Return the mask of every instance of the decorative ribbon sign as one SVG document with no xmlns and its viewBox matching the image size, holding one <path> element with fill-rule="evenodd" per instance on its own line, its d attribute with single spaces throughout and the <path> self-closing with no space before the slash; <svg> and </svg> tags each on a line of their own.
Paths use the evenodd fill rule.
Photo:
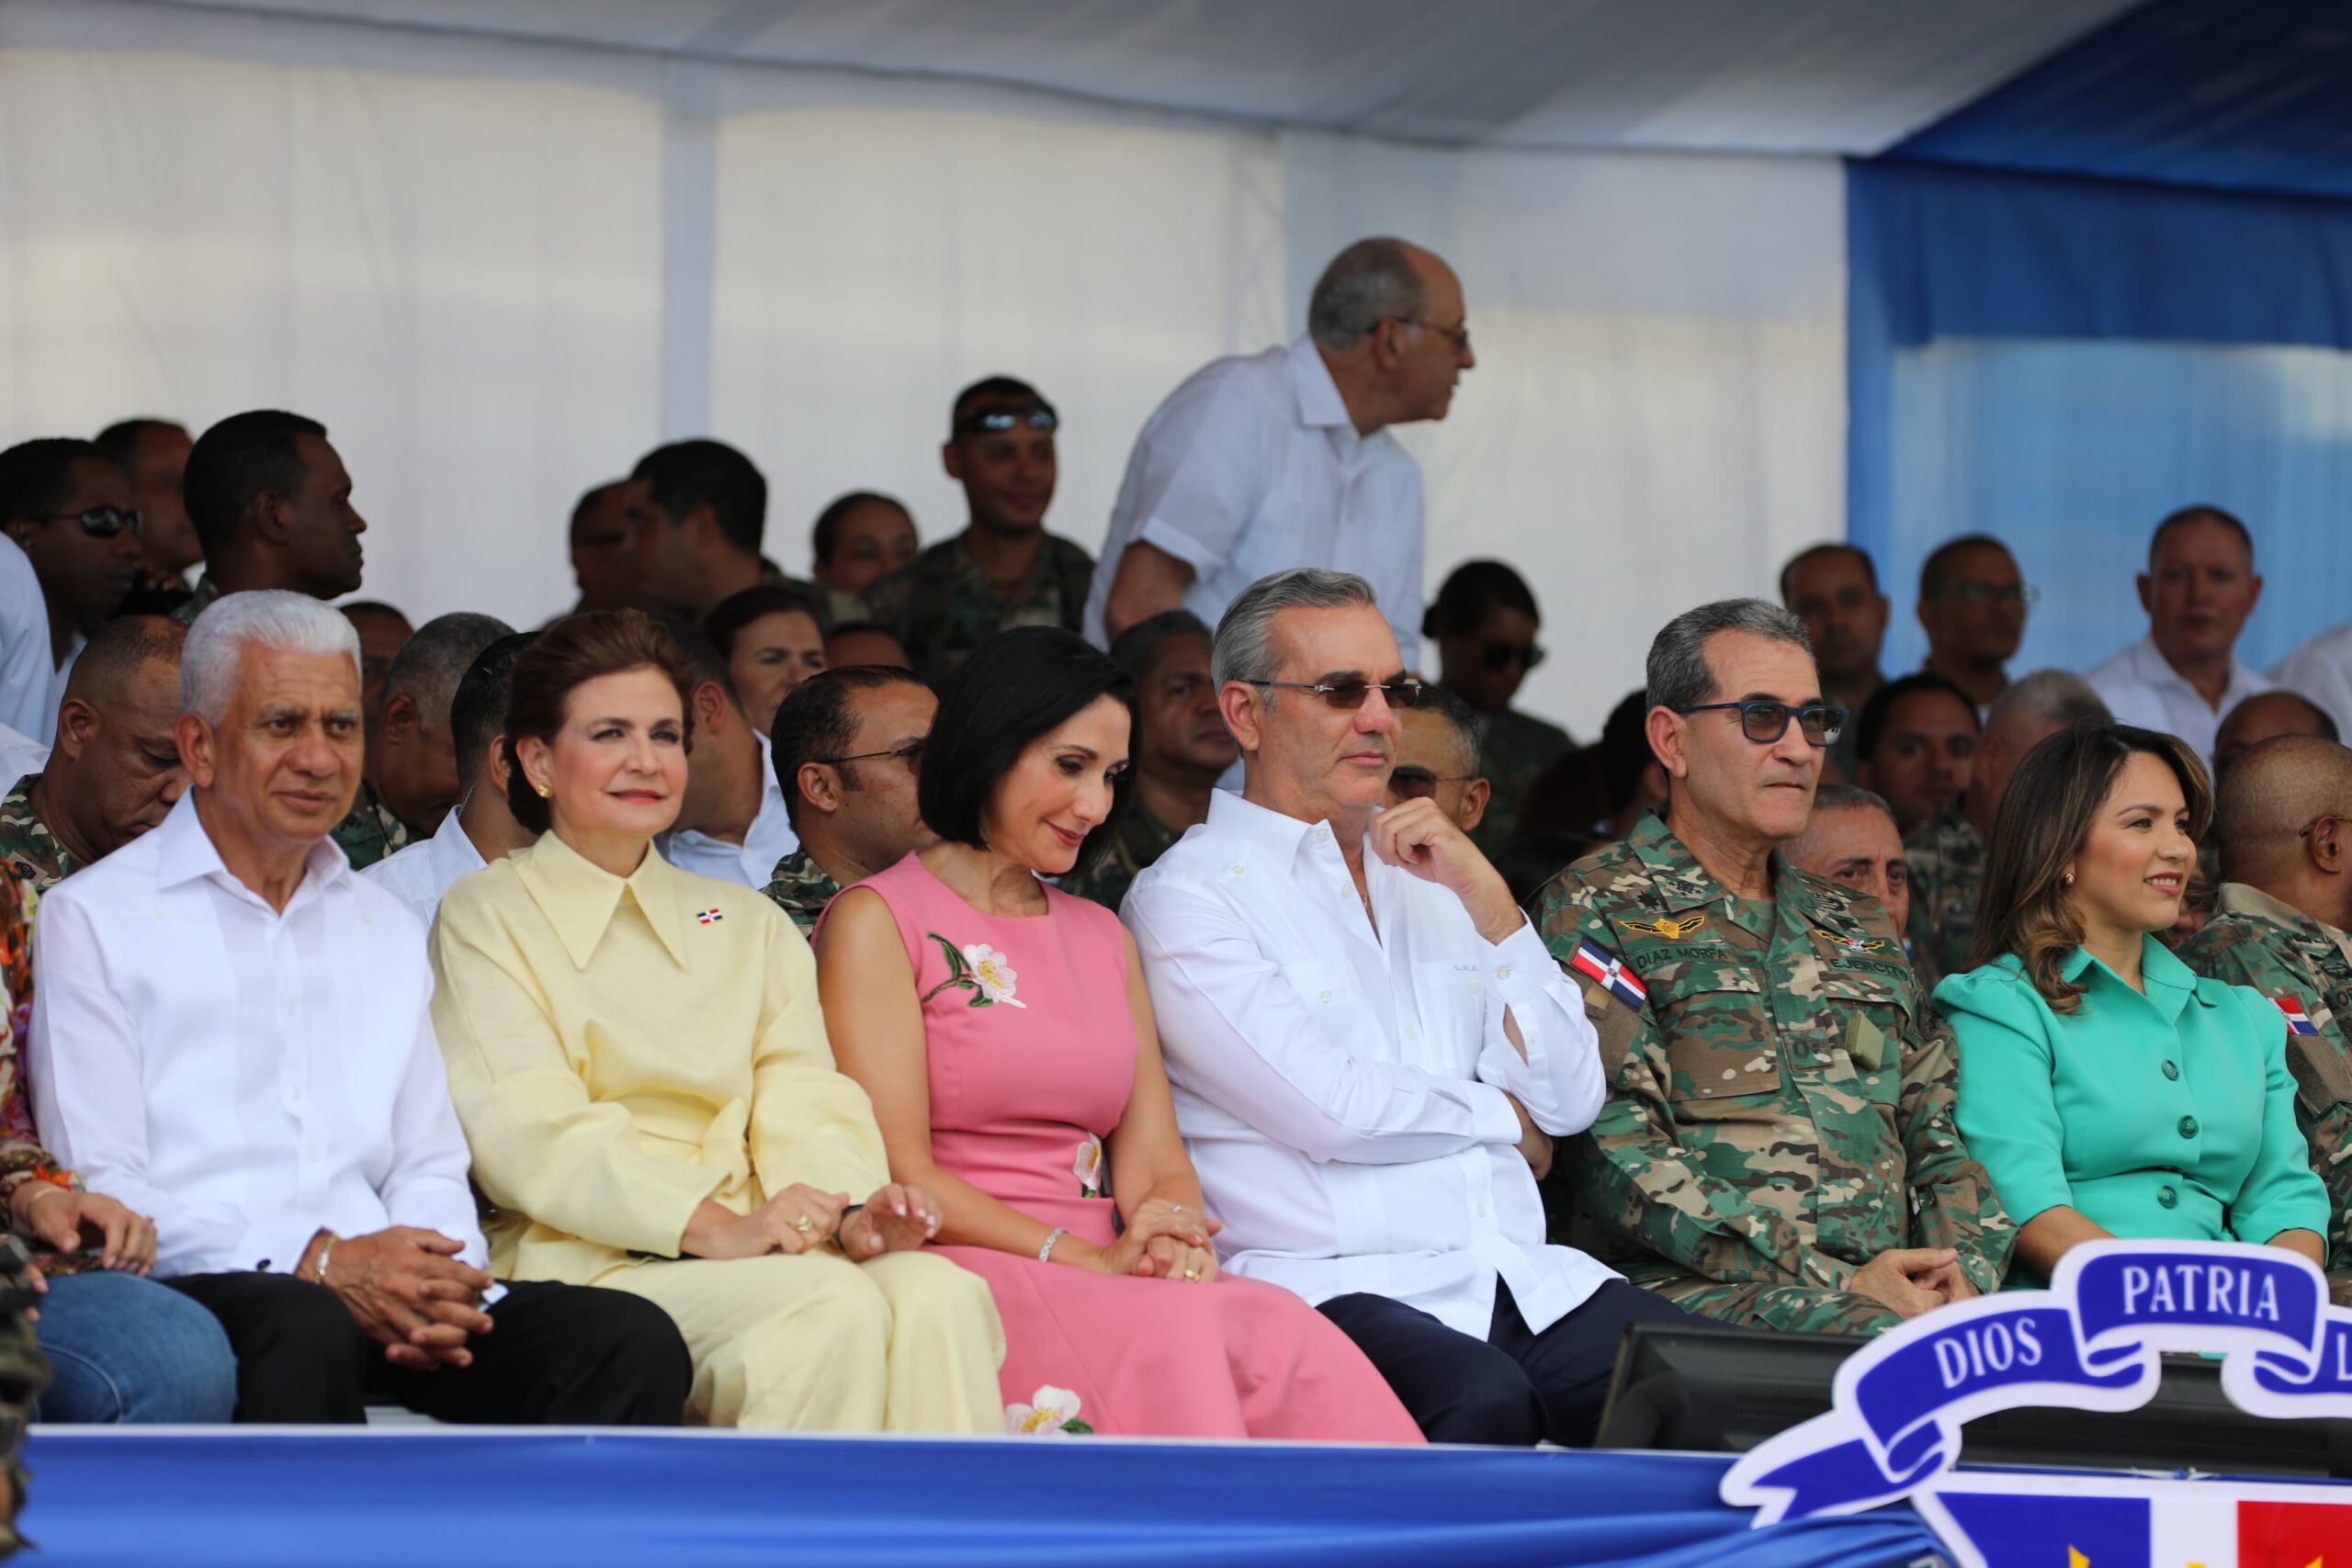
<svg viewBox="0 0 2352 1568">
<path fill-rule="evenodd" d="M 2100 1241 L 2078 1246 L 2063 1257 L 2049 1291 L 2009 1291 L 1938 1309 L 1889 1331 L 1846 1359 L 1835 1378 L 1833 1410 L 1778 1435 L 1741 1458 L 1726 1474 L 1720 1492 L 1725 1503 L 1757 1508 L 1756 1525 L 1859 1511 L 1922 1493 L 1930 1503 L 1938 1483 L 1957 1462 L 1964 1423 L 2000 1410 L 2038 1405 L 2116 1413 L 2140 1407 L 2157 1392 L 2161 1350 L 2222 1353 L 2223 1391 L 2248 1414 L 2286 1418 L 2352 1416 L 2352 1310 L 2331 1308 L 2324 1274 L 2304 1258 L 2278 1248 L 2240 1243 Z M 1923 1506 L 1922 1514 L 1941 1526 L 1947 1510 Z M 1969 1562 L 1984 1557 L 1956 1540 Z"/>
</svg>

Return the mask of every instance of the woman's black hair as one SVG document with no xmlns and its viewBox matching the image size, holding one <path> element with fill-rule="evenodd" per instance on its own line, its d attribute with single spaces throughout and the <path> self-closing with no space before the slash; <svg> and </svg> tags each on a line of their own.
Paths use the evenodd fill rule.
<svg viewBox="0 0 2352 1568">
<path fill-rule="evenodd" d="M 1127 707 L 1134 735 L 1134 681 L 1103 653 L 1072 633 L 1055 626 L 1025 626 L 1004 631 L 980 646 L 945 684 L 925 746 L 918 784 L 918 803 L 923 821 L 944 840 L 985 849 L 982 818 L 1003 777 L 1029 745 L 1106 694 Z M 1130 766 L 1114 774 L 1113 809 L 1082 842 L 1071 874 L 1083 872 L 1097 861 L 1117 833 L 1132 797 L 1134 773 Z"/>
<path fill-rule="evenodd" d="M 1445 580 L 1423 617 L 1422 635 L 1430 638 L 1471 632 L 1498 608 L 1516 609 L 1540 623 L 1541 617 L 1534 596 L 1522 577 L 1508 564 L 1492 559 L 1473 559 L 1456 568 Z"/>
</svg>

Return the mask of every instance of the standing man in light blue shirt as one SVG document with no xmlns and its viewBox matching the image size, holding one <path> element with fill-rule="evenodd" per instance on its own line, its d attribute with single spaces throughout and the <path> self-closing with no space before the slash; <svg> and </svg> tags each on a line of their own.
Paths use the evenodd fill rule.
<svg viewBox="0 0 2352 1568">
<path fill-rule="evenodd" d="M 1423 500 L 1420 469 L 1386 427 L 1446 417 L 1459 376 L 1475 366 L 1461 281 L 1440 257 L 1397 239 L 1375 237 L 1352 243 L 1329 265 L 1311 296 L 1306 333 L 1289 346 L 1213 361 L 1178 387 L 1147 422 L 1130 458 L 1089 596 L 1083 631 L 1098 647 L 1151 615 L 1182 606 L 1214 626 L 1241 590 L 1267 574 L 1304 565 L 1359 574 L 1372 584 L 1408 667 L 1415 665 L 1423 605 Z"/>
</svg>

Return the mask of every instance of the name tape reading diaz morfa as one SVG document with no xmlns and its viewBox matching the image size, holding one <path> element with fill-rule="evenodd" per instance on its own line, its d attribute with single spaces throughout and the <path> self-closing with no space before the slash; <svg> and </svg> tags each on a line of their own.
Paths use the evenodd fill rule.
<svg viewBox="0 0 2352 1568">
<path fill-rule="evenodd" d="M 2001 1496 L 2003 1477 L 1952 1474 L 1966 1422 L 2000 1410 L 2036 1406 L 2122 1413 L 2145 1404 L 2158 1390 L 2162 1350 L 2220 1353 L 2226 1397 L 2248 1414 L 2285 1419 L 2352 1416 L 2352 1310 L 2330 1307 L 2324 1275 L 2303 1257 L 2278 1248 L 2241 1243 L 2100 1241 L 2069 1250 L 2046 1291 L 2007 1291 L 1938 1309 L 1889 1331 L 1846 1359 L 1835 1378 L 1833 1409 L 1759 1444 L 1724 1475 L 1723 1500 L 1756 1509 L 1756 1525 L 1849 1513 L 1907 1498 L 1970 1568 L 2000 1568 L 2008 1554 L 1981 1521 L 2000 1515 L 2003 1540 L 2055 1494 L 2083 1519 L 2082 1531 L 2121 1548 L 2120 1561 L 2152 1562 L 2143 1523 L 2197 1515 L 2219 1548 L 2225 1513 L 2243 1523 L 2246 1508 L 2311 1512 L 2352 1566 L 2352 1488 L 2191 1482 L 2143 1483 L 2090 1477 L 2068 1489 L 2020 1478 L 2013 1497 Z M 2217 1551 L 2195 1559 L 2212 1568 L 2238 1560 Z M 2084 1540 L 2072 1542 L 2096 1565 L 2100 1559 Z M 2138 1534 L 2136 1550 L 2111 1533 Z M 2098 1525 L 2084 1509 L 2105 1508 Z M 2052 1530 L 2076 1530 L 2052 1518 Z"/>
</svg>

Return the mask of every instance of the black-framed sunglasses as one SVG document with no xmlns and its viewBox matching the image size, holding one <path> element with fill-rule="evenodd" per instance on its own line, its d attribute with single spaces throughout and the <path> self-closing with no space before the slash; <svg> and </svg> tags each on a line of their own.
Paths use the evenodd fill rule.
<svg viewBox="0 0 2352 1568">
<path fill-rule="evenodd" d="M 118 508 L 108 504 L 85 509 L 78 513 L 40 515 L 29 519 L 33 521 L 74 521 L 79 523 L 85 534 L 95 538 L 110 539 L 126 531 L 135 537 L 141 534 L 142 515 L 134 508 Z"/>
<path fill-rule="evenodd" d="M 1329 706 L 1350 712 L 1362 707 L 1371 691 L 1380 691 L 1390 708 L 1405 709 L 1418 705 L 1424 686 L 1420 681 L 1402 677 L 1384 682 L 1371 682 L 1359 678 L 1322 682 L 1304 682 L 1253 679 L 1245 682 L 1258 687 L 1298 690 L 1318 694 Z"/>
<path fill-rule="evenodd" d="M 963 434 L 1004 434 L 1023 427 L 1049 432 L 1058 429 L 1058 415 L 1050 405 L 1037 403 L 1023 408 L 1005 408 L 985 409 L 967 415 L 957 427 Z"/>
<path fill-rule="evenodd" d="M 1454 782 L 1467 782 L 1480 775 L 1438 775 L 1430 768 L 1408 764 L 1393 768 L 1389 781 L 1389 788 L 1398 796 L 1410 799 L 1432 796 L 1441 784 Z"/>
<path fill-rule="evenodd" d="M 1521 644 L 1501 638 L 1483 644 L 1481 657 L 1484 667 L 1489 671 L 1500 671 L 1516 661 L 1523 671 L 1531 672 L 1543 663 L 1547 656 L 1547 650 L 1540 645 L 1532 642 Z"/>
<path fill-rule="evenodd" d="M 1677 706 L 1673 711 L 1686 716 L 1705 711 L 1736 710 L 1740 714 L 1742 733 L 1749 740 L 1765 744 L 1778 742 L 1785 734 L 1793 716 L 1805 741 L 1817 748 L 1826 748 L 1838 740 L 1850 716 L 1847 707 L 1833 704 L 1818 704 L 1795 706 L 1771 699 L 1749 699 L 1741 701 Z"/>
<path fill-rule="evenodd" d="M 865 760 L 896 759 L 904 761 L 910 773 L 919 773 L 921 761 L 926 744 L 926 739 L 919 739 L 899 748 L 844 756 L 810 758 L 810 761 L 827 765 L 840 766 Z"/>
</svg>

